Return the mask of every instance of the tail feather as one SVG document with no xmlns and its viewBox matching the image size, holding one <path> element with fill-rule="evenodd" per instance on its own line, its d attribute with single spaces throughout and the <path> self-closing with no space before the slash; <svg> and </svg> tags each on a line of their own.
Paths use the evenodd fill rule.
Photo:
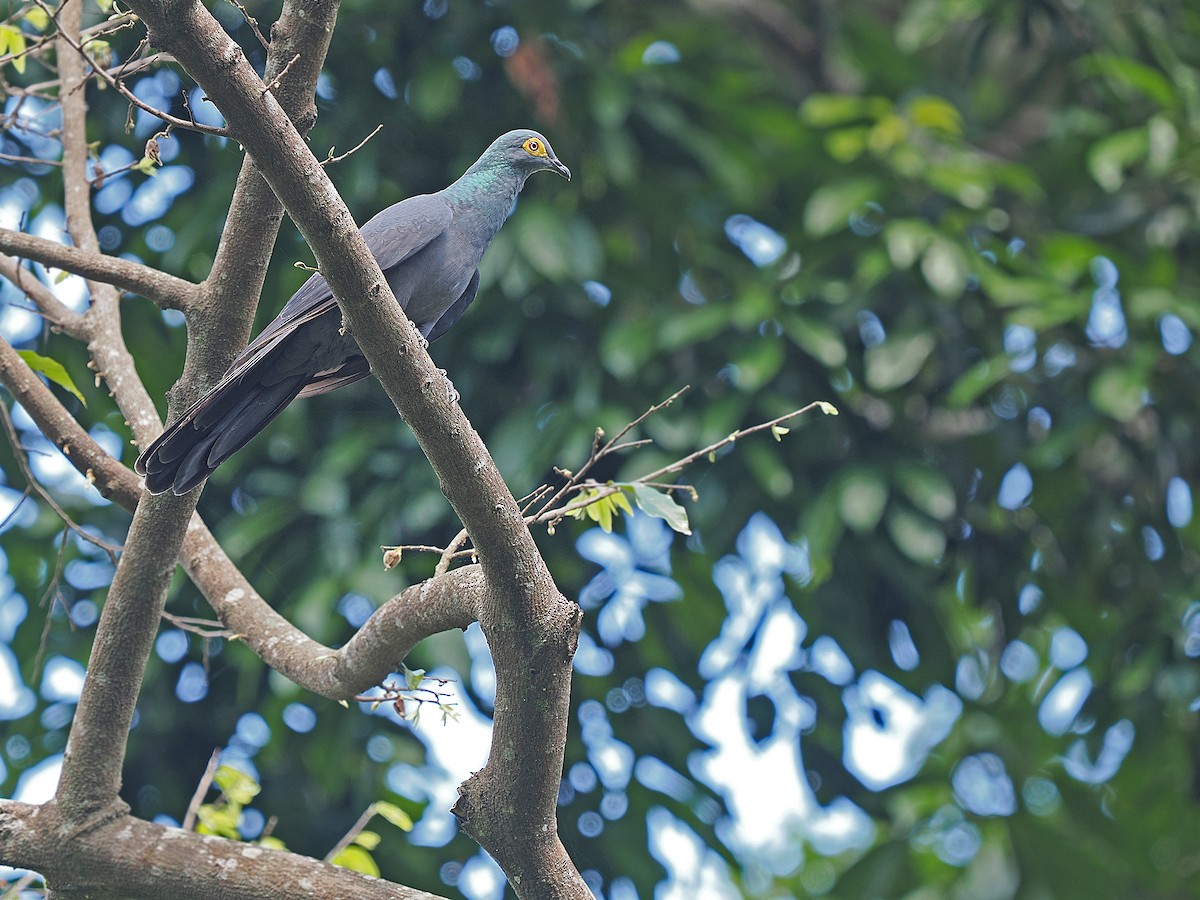
<svg viewBox="0 0 1200 900">
<path fill-rule="evenodd" d="M 190 408 L 141 454 L 135 466 L 136 471 L 144 475 L 147 490 L 155 494 L 171 490 L 177 494 L 186 493 L 207 478 L 223 462 L 247 443 L 281 412 L 303 389 L 309 378 L 304 372 L 279 378 L 276 372 L 272 378 L 267 368 L 264 378 L 256 378 L 253 371 L 244 372 L 237 377 L 221 384 Z"/>
</svg>

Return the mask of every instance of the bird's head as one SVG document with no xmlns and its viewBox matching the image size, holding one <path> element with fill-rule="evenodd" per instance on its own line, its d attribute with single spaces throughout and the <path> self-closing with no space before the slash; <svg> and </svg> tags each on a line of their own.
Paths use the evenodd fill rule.
<svg viewBox="0 0 1200 900">
<path fill-rule="evenodd" d="M 493 158 L 501 160 L 527 175 L 537 171 L 546 170 L 556 172 L 570 181 L 571 175 L 569 168 L 559 160 L 546 138 L 538 132 L 527 129 L 518 129 L 507 133 L 497 138 L 484 154 L 483 159 Z"/>
</svg>

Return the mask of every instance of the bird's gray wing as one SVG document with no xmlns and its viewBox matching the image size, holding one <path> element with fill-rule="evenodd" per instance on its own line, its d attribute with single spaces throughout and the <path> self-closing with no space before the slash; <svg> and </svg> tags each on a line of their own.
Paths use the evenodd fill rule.
<svg viewBox="0 0 1200 900">
<path fill-rule="evenodd" d="M 414 196 L 384 209 L 362 227 L 361 233 L 381 269 L 386 271 L 402 263 L 427 245 L 445 230 L 452 218 L 451 208 L 438 194 Z M 226 377 L 232 376 L 266 354 L 300 326 L 337 307 L 332 292 L 323 276 L 318 273 L 310 277 L 296 292 L 273 321 L 266 326 L 235 359 Z"/>
<path fill-rule="evenodd" d="M 480 276 L 477 268 L 473 273 L 467 287 L 461 295 L 434 324 L 428 333 L 427 340 L 431 343 L 447 332 L 462 316 L 475 298 L 479 286 Z"/>
</svg>

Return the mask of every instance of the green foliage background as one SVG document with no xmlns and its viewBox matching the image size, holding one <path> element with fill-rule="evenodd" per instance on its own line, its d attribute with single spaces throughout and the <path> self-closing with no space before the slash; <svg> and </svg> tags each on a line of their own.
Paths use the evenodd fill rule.
<svg viewBox="0 0 1200 900">
<path fill-rule="evenodd" d="M 736 430 L 819 398 L 835 402 L 843 415 L 802 420 L 780 444 L 763 437 L 690 474 L 701 496 L 690 512 L 698 537 L 673 550 L 683 601 L 648 607 L 646 639 L 617 647 L 611 676 L 576 678 L 578 703 L 662 665 L 702 691 L 694 662 L 725 616 L 710 570 L 754 511 L 765 510 L 790 539 L 808 541 L 815 577 L 788 590 L 811 633 L 834 636 L 858 670 L 879 670 L 919 695 L 934 682 L 961 689 L 965 712 L 916 778 L 876 794 L 843 767 L 841 690 L 808 672 L 791 676 L 820 712 L 803 750 L 823 804 L 844 793 L 879 825 L 873 850 L 830 860 L 829 878 L 804 880 L 819 862 L 745 887 L 774 896 L 1185 897 L 1200 889 L 1197 704 L 1200 688 L 1196 518 L 1167 515 L 1167 493 L 1197 485 L 1197 348 L 1163 342 L 1168 329 L 1200 329 L 1197 256 L 1200 252 L 1200 9 L 1189 3 L 927 0 L 841 4 L 809 2 L 345 2 L 333 42 L 313 150 L 347 149 L 382 121 L 384 132 L 330 172 L 359 221 L 402 197 L 443 187 L 500 131 L 529 124 L 544 131 L 577 177 L 570 185 L 535 178 L 487 258 L 477 307 L 433 349 L 518 496 L 584 456 L 597 425 L 611 432 L 685 383 L 694 390 L 645 428 L 657 442 L 602 476 L 631 477 Z M 397 571 L 382 572 L 379 544 L 446 542 L 458 529 L 413 441 L 374 382 L 298 404 L 212 479 L 200 509 L 259 590 L 316 639 L 338 643 L 351 629 L 331 607 L 348 590 L 381 601 L 432 569 L 411 553 Z M 397 759 L 420 760 L 421 744 L 396 727 L 303 695 L 239 646 L 192 642 L 191 659 L 209 651 L 210 693 L 194 707 L 174 699 L 178 666 L 154 659 L 131 741 L 125 792 L 137 815 L 181 815 L 208 756 L 249 709 L 264 715 L 274 735 L 256 758 L 264 786 L 254 805 L 281 820 L 276 832 L 291 848 L 323 856 L 369 803 L 382 798 L 421 811 L 388 791 L 364 741 L 386 731 Z M 175 239 L 163 254 L 113 214 L 123 251 L 195 280 L 206 276 L 241 155 L 235 144 L 182 134 L 180 157 L 197 179 L 161 218 Z M 954 802 L 949 773 L 966 754 L 997 753 L 1016 786 L 1048 778 L 1059 792 L 1052 808 L 973 820 L 984 846 L 967 866 L 944 863 L 919 837 L 937 811 Z M 562 809 L 563 833 L 580 867 L 630 877 L 647 897 L 664 872 L 646 852 L 645 809 L 665 803 L 738 866 L 701 814 L 633 783 L 628 814 L 591 841 L 572 827 L 587 797 Z M 1047 662 L 1051 634 L 1066 625 L 1084 638 L 1093 688 L 1074 734 L 1048 735 L 1036 712 L 1056 676 Z M 125 301 L 126 335 L 152 393 L 160 397 L 180 372 L 185 335 L 143 300 Z M 11 578 L 32 605 L 54 574 L 59 522 L 43 507 L 35 522 L 3 533 Z M 611 717 L 617 738 L 683 771 L 699 743 L 676 714 L 649 706 Z M 385 876 L 440 892 L 439 865 L 475 853 L 465 837 L 431 850 L 387 834 L 375 853 Z M 1132 722 L 1135 743 L 1114 777 L 1094 786 L 1067 776 L 1061 757 L 1080 735 L 1094 759 L 1109 725 Z M 88 383 L 81 347 L 48 334 L 28 346 L 63 362 L 89 401 L 80 418 L 127 433 L 110 400 Z M 311 256 L 286 224 L 259 312 L 265 323 L 305 277 L 290 262 Z M 539 539 L 566 594 L 575 595 L 596 569 L 575 554 L 571 524 Z M 24 768 L 62 747 L 66 733 L 33 715 L 4 727 L 30 739 L 29 755 L 5 758 L 9 791 Z M 765 224 L 787 243 L 777 260 L 757 266 L 725 232 L 735 214 Z M 125 105 L 107 91 L 93 96 L 95 140 L 141 149 L 122 129 Z M 998 669 L 1004 647 L 1019 637 L 1040 655 L 1039 678 L 1015 684 Z M 91 634 L 54 620 L 46 651 L 85 660 Z M 461 640 L 449 635 L 420 647 L 415 664 L 468 666 Z M 43 612 L 36 607 L 11 644 L 28 678 L 41 633 Z M 909 672 L 889 652 L 889 624 L 906 622 L 921 658 Z M 318 710 L 317 729 L 301 736 L 279 725 L 282 707 L 297 699 Z M 124 513 L 69 502 L 72 511 L 112 536 L 124 533 Z M 1124 328 L 1103 330 L 1096 295 L 1113 277 Z M 1029 498 L 1000 506 L 1000 484 L 1020 464 L 1033 481 Z M 168 606 L 178 615 L 205 615 L 203 600 L 181 579 Z M 231 5 L 213 6 L 255 60 L 263 56 Z M 493 34 L 510 25 L 521 39 L 513 56 L 495 53 Z M 34 168 L 44 206 L 59 201 L 55 179 Z M 24 487 L 8 446 L 0 454 L 8 484 Z M 1023 613 L 1017 601 L 1028 584 L 1043 592 L 1040 605 Z M 612 291 L 607 306 L 588 298 L 589 280 Z M 264 23 L 276 15 L 271 4 L 247 4 Z M 573 732 L 567 766 L 586 754 Z"/>
</svg>

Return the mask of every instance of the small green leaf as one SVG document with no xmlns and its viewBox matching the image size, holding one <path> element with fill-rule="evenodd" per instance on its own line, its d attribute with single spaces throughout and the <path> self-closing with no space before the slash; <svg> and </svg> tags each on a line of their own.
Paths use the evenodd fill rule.
<svg viewBox="0 0 1200 900">
<path fill-rule="evenodd" d="M 17 58 L 12 59 L 12 64 L 17 73 L 24 73 L 26 65 L 26 57 L 22 55 L 26 48 L 26 40 L 23 32 L 17 25 L 5 24 L 0 26 L 0 54 L 11 54 Z"/>
<path fill-rule="evenodd" d="M 826 128 L 863 120 L 876 119 L 890 111 L 892 103 L 884 98 L 870 97 L 859 97 L 848 94 L 814 94 L 807 99 L 801 108 L 801 116 L 809 124 L 818 128 Z"/>
<path fill-rule="evenodd" d="M 782 437 L 790 433 L 790 429 L 781 425 L 777 424 L 771 427 L 771 431 L 772 435 L 777 442 L 781 442 Z"/>
<path fill-rule="evenodd" d="M 640 484 L 633 484 L 631 487 L 638 505 L 643 511 L 652 516 L 663 519 L 674 531 L 686 535 L 691 535 L 691 530 L 688 521 L 686 510 L 665 492 Z"/>
<path fill-rule="evenodd" d="M 946 405 L 952 409 L 966 408 L 977 400 L 982 394 L 1008 375 L 1010 371 L 1007 356 L 998 356 L 991 359 L 980 360 L 964 373 L 947 392 Z"/>
<path fill-rule="evenodd" d="M 1086 160 L 1088 169 L 1094 180 L 1107 192 L 1113 193 L 1120 189 L 1125 179 L 1125 171 L 1145 157 L 1149 149 L 1149 134 L 1144 126 L 1108 134 L 1099 140 L 1089 149 Z"/>
<path fill-rule="evenodd" d="M 113 53 L 111 45 L 108 41 L 100 39 L 91 39 L 83 47 L 91 59 L 99 68 L 107 68 L 112 64 L 113 58 Z"/>
<path fill-rule="evenodd" d="M 197 833 L 216 835 L 232 839 L 241 837 L 237 827 L 241 812 L 241 807 L 232 805 L 220 806 L 209 804 L 204 804 L 199 807 L 197 815 L 198 823 L 196 829 Z"/>
<path fill-rule="evenodd" d="M 597 500 L 587 507 L 588 516 L 596 521 L 605 533 L 611 533 L 613 514 L 612 503 L 608 496 Z"/>
<path fill-rule="evenodd" d="M 71 273 L 65 270 L 61 270 L 57 276 L 55 276 L 54 282 L 56 285 L 61 283 L 70 277 Z"/>
<path fill-rule="evenodd" d="M 1114 366 L 1102 370 L 1092 379 L 1088 392 L 1092 406 L 1100 412 L 1123 422 L 1130 422 L 1138 416 L 1146 405 L 1146 380 L 1144 374 L 1136 368 Z"/>
<path fill-rule="evenodd" d="M 67 390 L 83 403 L 86 408 L 87 402 L 61 363 L 53 359 L 29 350 L 19 350 L 18 354 L 34 371 L 43 375 L 52 382 Z"/>
<path fill-rule="evenodd" d="M 875 528 L 882 516 L 888 499 L 888 487 L 882 475 L 875 469 L 854 469 L 846 474 L 838 486 L 837 505 L 841 520 L 850 528 L 859 533 L 866 533 Z"/>
<path fill-rule="evenodd" d="M 157 168 L 158 164 L 149 156 L 143 156 L 132 168 L 136 171 L 151 177 L 157 176 Z"/>
<path fill-rule="evenodd" d="M 377 801 L 372 808 L 375 814 L 383 817 L 390 823 L 404 831 L 411 831 L 414 825 L 413 820 L 401 807 L 386 801 Z"/>
<path fill-rule="evenodd" d="M 364 848 L 352 844 L 341 851 L 331 860 L 332 864 L 375 877 L 379 877 L 380 871 L 372 856 Z"/>
<path fill-rule="evenodd" d="M 221 765 L 214 776 L 214 781 L 231 803 L 242 805 L 248 804 L 262 789 L 254 779 L 242 772 L 229 766 Z"/>
<path fill-rule="evenodd" d="M 355 837 L 353 842 L 367 850 L 372 850 L 376 848 L 381 840 L 380 835 L 376 832 L 364 830 Z"/>
<path fill-rule="evenodd" d="M 907 556 L 915 562 L 932 565 L 940 559 L 945 552 L 947 540 L 943 531 L 926 518 L 903 509 L 896 509 L 888 514 L 886 521 L 889 533 L 897 547 Z"/>
<path fill-rule="evenodd" d="M 42 8 L 31 6 L 25 12 L 23 18 L 39 32 L 44 32 L 49 24 L 50 18 Z"/>
<path fill-rule="evenodd" d="M 631 514 L 632 510 L 627 500 L 620 491 L 601 497 L 601 488 L 583 490 L 580 495 L 582 500 L 587 501 L 587 505 L 577 508 L 570 513 L 574 518 L 579 519 L 586 517 L 597 523 L 601 529 L 607 533 L 611 533 L 613 520 L 620 515 L 622 508 Z"/>
<path fill-rule="evenodd" d="M 283 850 L 287 847 L 284 842 L 278 838 L 273 836 L 267 836 L 258 840 L 256 844 L 263 847 L 271 849 Z"/>
<path fill-rule="evenodd" d="M 852 216 L 866 203 L 878 199 L 881 193 L 880 183 L 873 178 L 861 178 L 825 184 L 817 188 L 810 197 L 804 212 L 804 226 L 807 233 L 816 238 L 825 237 L 848 227 Z"/>
<path fill-rule="evenodd" d="M 909 464 L 902 464 L 897 467 L 895 481 L 918 509 L 935 519 L 947 522 L 957 510 L 957 500 L 952 484 L 946 476 L 935 469 Z"/>
<path fill-rule="evenodd" d="M 628 515 L 633 515 L 633 510 L 628 497 L 625 492 L 630 489 L 626 486 L 622 486 L 622 489 L 612 496 L 612 503 L 614 507 L 624 511 Z"/>
<path fill-rule="evenodd" d="M 817 401 L 819 407 L 824 414 L 832 416 L 835 416 L 839 415 L 839 410 L 832 404 L 826 401 Z"/>
<path fill-rule="evenodd" d="M 864 355 L 866 383 L 874 390 L 888 391 L 905 385 L 917 375 L 936 346 L 934 336 L 926 331 L 910 335 L 898 335 L 868 349 Z"/>
<path fill-rule="evenodd" d="M 913 122 L 918 126 L 950 136 L 958 136 L 962 130 L 962 119 L 957 109 L 944 99 L 929 95 L 916 97 L 909 105 L 908 112 Z"/>
</svg>

